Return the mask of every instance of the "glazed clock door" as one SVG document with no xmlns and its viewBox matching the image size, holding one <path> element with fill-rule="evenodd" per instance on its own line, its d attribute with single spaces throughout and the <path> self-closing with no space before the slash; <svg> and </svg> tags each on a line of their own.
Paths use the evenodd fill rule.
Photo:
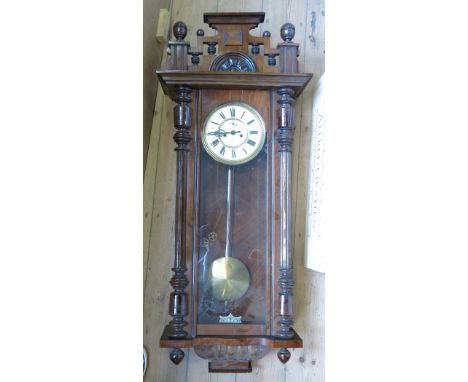
<svg viewBox="0 0 468 382">
<path fill-rule="evenodd" d="M 242 91 L 229 91 L 207 90 L 200 93 L 199 126 L 199 202 L 198 225 L 198 257 L 196 262 L 197 288 L 197 334 L 266 334 L 270 326 L 269 271 L 270 264 L 269 221 L 270 180 L 269 173 L 270 164 L 269 145 L 270 139 L 269 92 L 260 91 L 244 95 Z"/>
</svg>

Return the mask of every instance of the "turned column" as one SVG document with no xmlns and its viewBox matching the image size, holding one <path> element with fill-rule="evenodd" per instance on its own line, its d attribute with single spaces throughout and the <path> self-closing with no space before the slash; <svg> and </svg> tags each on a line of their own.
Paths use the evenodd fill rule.
<svg viewBox="0 0 468 382">
<path fill-rule="evenodd" d="M 173 320 L 169 323 L 170 333 L 170 337 L 175 338 L 187 337 L 187 333 L 183 327 L 188 324 L 184 319 L 188 312 L 187 296 L 185 289 L 188 284 L 188 280 L 185 274 L 187 270 L 186 265 L 186 216 L 187 194 L 187 158 L 189 149 L 188 146 L 191 140 L 191 109 L 189 105 L 191 101 L 191 89 L 187 87 L 181 86 L 177 88 L 177 96 L 175 100 L 177 104 L 174 108 L 174 117 L 176 132 L 173 137 L 178 146 L 174 149 L 177 153 L 176 197 L 175 220 L 175 256 L 173 269 L 174 274 L 170 282 L 174 290 L 170 297 L 170 305 L 169 310 Z"/>
<path fill-rule="evenodd" d="M 177 130 L 173 138 L 177 145 L 175 149 L 177 154 L 176 197 L 175 220 L 175 245 L 174 266 L 172 270 L 174 274 L 170 281 L 174 291 L 170 294 L 169 307 L 169 314 L 173 317 L 169 324 L 169 338 L 185 338 L 189 334 L 183 329 L 187 324 L 185 318 L 188 313 L 188 303 L 187 294 L 185 290 L 188 284 L 188 280 L 186 276 L 186 226 L 187 194 L 187 172 L 189 144 L 191 140 L 191 131 L 190 133 L 192 112 L 189 104 L 191 101 L 191 89 L 184 86 L 178 86 L 175 100 L 177 104 L 174 108 L 174 123 Z M 179 349 L 175 349 L 170 353 L 170 358 L 176 365 L 183 359 L 184 353 Z"/>
<path fill-rule="evenodd" d="M 283 338 L 291 338 L 295 335 L 291 328 L 293 322 L 292 318 L 293 314 L 293 288 L 294 284 L 293 275 L 292 252 L 292 221 L 291 217 L 292 211 L 291 191 L 292 187 L 291 175 L 292 171 L 292 149 L 294 130 L 294 90 L 287 88 L 283 88 L 278 91 L 278 102 L 279 106 L 278 117 L 277 141 L 279 145 L 279 153 L 280 211 L 280 255 L 279 278 L 278 282 L 279 286 L 279 302 L 280 310 L 279 329 L 277 336 Z M 291 354 L 286 348 L 281 348 L 278 352 L 278 358 L 284 363 L 288 361 Z"/>
<path fill-rule="evenodd" d="M 175 242 L 173 276 L 170 281 L 173 291 L 170 296 L 169 303 L 169 314 L 172 318 L 168 325 L 168 337 L 175 339 L 186 338 L 188 334 L 184 327 L 188 324 L 185 318 L 188 314 L 188 299 L 186 289 L 189 282 L 186 273 L 186 232 L 187 210 L 187 174 L 189 145 L 191 141 L 191 127 L 192 111 L 189 105 L 191 101 L 191 89 L 186 86 L 177 86 L 172 98 L 176 103 L 174 109 L 174 125 L 176 132 L 173 137 L 177 146 L 175 150 L 177 154 L 175 226 Z M 187 26 L 179 21 L 173 24 L 173 33 L 176 40 L 168 43 L 169 51 L 166 70 L 186 71 L 188 67 L 188 53 L 191 45 L 184 40 L 187 33 Z M 170 358 L 173 363 L 179 364 L 184 357 L 184 352 L 176 347 L 170 354 Z"/>
<path fill-rule="evenodd" d="M 293 288 L 294 284 L 292 254 L 293 250 L 292 241 L 292 182 L 291 178 L 292 170 L 292 146 L 294 137 L 295 121 L 294 109 L 295 95 L 293 89 L 287 88 L 282 88 L 277 91 L 278 97 L 278 108 L 277 112 L 278 120 L 278 127 L 276 133 L 276 137 L 279 147 L 280 217 L 280 258 L 278 283 L 279 287 L 279 304 L 280 310 L 279 329 L 276 335 L 281 338 L 294 338 L 294 332 L 291 327 L 293 323 Z M 285 23 L 281 29 L 281 36 L 284 42 L 277 45 L 280 53 L 280 72 L 296 73 L 298 69 L 297 57 L 298 53 L 298 45 L 292 42 L 295 30 L 291 23 Z M 285 348 L 281 348 L 277 354 L 280 361 L 286 363 L 292 354 Z"/>
<path fill-rule="evenodd" d="M 293 310 L 293 287 L 294 283 L 293 278 L 292 249 L 292 203 L 291 196 L 292 182 L 291 178 L 292 168 L 292 148 L 294 132 L 294 90 L 287 88 L 283 88 L 278 91 L 278 102 L 279 106 L 278 117 L 277 141 L 279 145 L 279 171 L 280 193 L 279 197 L 280 201 L 280 257 L 279 278 L 280 326 L 278 334 L 279 337 L 290 338 L 294 336 L 294 332 L 291 330 Z"/>
</svg>

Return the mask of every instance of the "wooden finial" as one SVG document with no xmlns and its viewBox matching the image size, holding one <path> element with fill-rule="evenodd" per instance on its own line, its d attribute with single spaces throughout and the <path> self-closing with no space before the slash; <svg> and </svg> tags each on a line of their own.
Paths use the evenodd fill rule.
<svg viewBox="0 0 468 382">
<path fill-rule="evenodd" d="M 280 64 L 279 62 L 280 71 L 284 73 L 298 73 L 298 63 L 297 58 L 299 54 L 299 44 L 292 42 L 295 34 L 295 26 L 291 23 L 285 23 L 281 28 L 281 37 L 284 41 L 278 45 L 278 49 L 280 54 Z"/>
<path fill-rule="evenodd" d="M 180 21 L 179 21 L 175 23 L 173 27 L 173 33 L 177 40 L 178 41 L 183 41 L 185 38 L 187 34 L 187 28 L 186 24 Z"/>
<path fill-rule="evenodd" d="M 295 28 L 293 24 L 291 23 L 285 23 L 281 28 L 281 38 L 286 42 L 291 42 L 294 37 L 295 33 Z"/>
<path fill-rule="evenodd" d="M 177 348 L 176 348 L 172 350 L 169 357 L 172 362 L 176 365 L 177 365 L 183 360 L 184 356 L 184 352 L 181 350 Z"/>
<path fill-rule="evenodd" d="M 282 348 L 277 352 L 277 356 L 280 361 L 284 364 L 290 359 L 291 355 L 291 354 L 288 349 L 284 348 Z"/>
</svg>

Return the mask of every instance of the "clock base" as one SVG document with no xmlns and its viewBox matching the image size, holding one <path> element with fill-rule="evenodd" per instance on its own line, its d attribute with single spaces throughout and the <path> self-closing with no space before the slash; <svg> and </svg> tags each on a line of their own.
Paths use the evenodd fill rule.
<svg viewBox="0 0 468 382">
<path fill-rule="evenodd" d="M 223 362 L 248 362 L 257 360 L 263 358 L 270 350 L 270 348 L 264 345 L 243 345 L 239 344 L 235 345 L 226 345 L 221 342 L 214 344 L 202 344 L 194 345 L 194 351 L 199 357 L 210 361 Z"/>
<path fill-rule="evenodd" d="M 219 335 L 215 334 L 181 338 L 170 338 L 169 333 L 169 326 L 166 326 L 160 340 L 160 348 L 172 348 L 171 356 L 173 359 L 175 354 L 183 353 L 180 349 L 194 348 L 195 353 L 200 357 L 209 361 L 209 372 L 223 372 L 227 373 L 234 372 L 243 372 L 247 373 L 252 371 L 251 362 L 262 358 L 272 349 L 279 349 L 278 354 L 278 358 L 282 363 L 286 363 L 290 359 L 291 354 L 287 348 L 303 348 L 303 343 L 302 338 L 291 328 L 293 335 L 291 338 L 282 338 L 274 336 L 264 335 Z M 183 359 L 179 357 L 177 359 L 179 362 Z"/>
</svg>

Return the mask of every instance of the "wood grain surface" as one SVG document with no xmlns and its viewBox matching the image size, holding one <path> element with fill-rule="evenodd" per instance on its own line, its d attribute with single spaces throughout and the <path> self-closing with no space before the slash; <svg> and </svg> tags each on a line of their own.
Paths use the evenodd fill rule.
<svg viewBox="0 0 468 382">
<path fill-rule="evenodd" d="M 260 36 L 266 29 L 272 33 L 272 47 L 281 42 L 280 29 L 285 22 L 292 22 L 296 28 L 295 42 L 300 44 L 299 71 L 314 73 L 314 77 L 296 102 L 296 130 L 293 151 L 293 172 L 294 276 L 296 281 L 295 294 L 294 328 L 303 338 L 303 349 L 291 349 L 291 359 L 284 365 L 278 361 L 275 351 L 271 351 L 266 357 L 252 363 L 252 373 L 226 374 L 208 373 L 208 362 L 198 357 L 192 349 L 185 351 L 185 359 L 176 367 L 168 359 L 169 349 L 159 349 L 159 339 L 164 328 L 171 318 L 168 314 L 168 302 L 171 289 L 169 284 L 174 250 L 174 214 L 176 177 L 172 114 L 174 103 L 159 88 L 157 96 L 145 176 L 144 197 L 144 344 L 148 351 L 148 367 L 144 380 L 148 382 L 213 381 L 227 382 L 232 381 L 289 381 L 294 382 L 311 381 L 324 382 L 324 275 L 307 269 L 303 267 L 307 172 L 309 162 L 312 115 L 312 96 L 316 82 L 324 71 L 324 0 L 295 1 L 291 0 L 242 0 L 235 2 L 224 0 L 209 0 L 191 1 L 173 0 L 171 4 L 171 24 L 179 20 L 184 21 L 188 27 L 187 41 L 196 44 L 196 29 L 203 28 L 206 36 L 215 34 L 203 21 L 203 12 L 262 11 L 266 13 L 264 23 L 251 33 Z"/>
</svg>

